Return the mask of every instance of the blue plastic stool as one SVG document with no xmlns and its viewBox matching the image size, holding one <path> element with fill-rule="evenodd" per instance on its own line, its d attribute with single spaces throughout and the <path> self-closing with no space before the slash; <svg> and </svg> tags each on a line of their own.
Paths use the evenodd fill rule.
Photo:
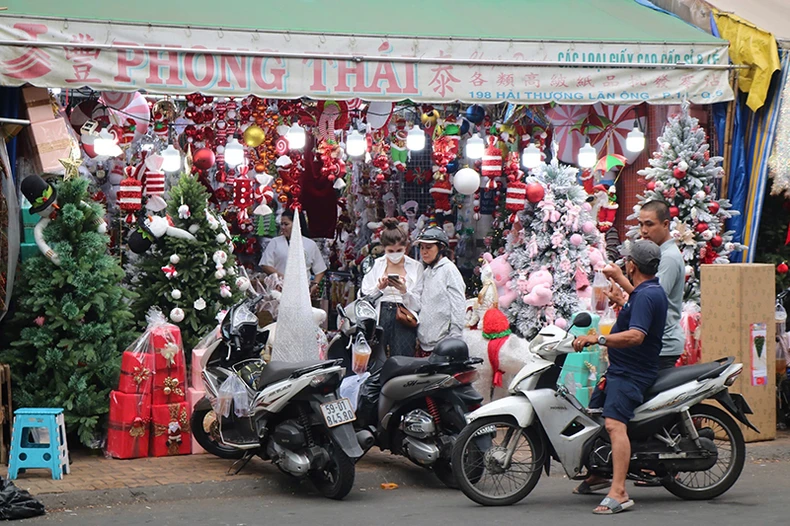
<svg viewBox="0 0 790 526">
<path fill-rule="evenodd" d="M 39 468 L 50 469 L 53 479 L 60 480 L 64 474 L 70 473 L 69 458 L 63 408 L 22 408 L 15 411 L 9 462 L 8 479 L 17 479 L 19 470 Z M 30 441 L 30 434 L 32 429 L 47 429 L 49 437 L 49 444 L 39 443 Z"/>
</svg>

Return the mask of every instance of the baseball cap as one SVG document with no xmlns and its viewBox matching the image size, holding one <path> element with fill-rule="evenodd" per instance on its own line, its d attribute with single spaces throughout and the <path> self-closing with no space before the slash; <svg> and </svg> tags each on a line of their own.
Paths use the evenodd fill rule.
<svg viewBox="0 0 790 526">
<path fill-rule="evenodd" d="M 657 273 L 661 258 L 661 250 L 659 246 L 650 240 L 640 239 L 633 242 L 627 243 L 623 254 L 634 261 L 642 272 L 653 276 Z"/>
</svg>

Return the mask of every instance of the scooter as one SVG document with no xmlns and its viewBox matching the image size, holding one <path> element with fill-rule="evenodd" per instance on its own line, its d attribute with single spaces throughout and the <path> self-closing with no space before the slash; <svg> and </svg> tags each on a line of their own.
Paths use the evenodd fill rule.
<svg viewBox="0 0 790 526">
<path fill-rule="evenodd" d="M 356 419 L 349 400 L 338 396 L 337 390 L 344 376 L 344 369 L 337 360 L 298 363 L 278 362 L 264 362 L 260 357 L 267 333 L 258 330 L 254 307 L 263 297 L 246 299 L 231 308 L 221 323 L 219 332 L 201 359 L 202 377 L 207 395 L 194 406 L 191 422 L 191 429 L 196 440 L 205 450 L 223 458 L 251 458 L 254 454 L 273 462 L 281 471 L 294 477 L 310 479 L 325 497 L 342 500 L 352 488 L 355 475 L 355 461 L 363 455 L 352 422 Z M 233 402 L 234 409 L 226 416 L 214 409 L 219 405 L 223 383 L 230 380 L 239 385 L 240 392 L 234 393 Z M 246 405 L 238 400 L 248 400 Z"/>
<path fill-rule="evenodd" d="M 488 404 L 468 416 L 468 424 L 455 443 L 452 458 L 458 484 L 467 497 L 484 506 L 510 505 L 524 499 L 537 484 L 543 469 L 548 476 L 551 458 L 560 462 L 569 478 L 579 480 L 591 474 L 609 478 L 612 474 L 612 450 L 600 410 L 587 410 L 557 381 L 564 356 L 573 352 L 573 335 L 555 326 L 548 326 L 529 344 L 533 357 L 514 378 L 509 387 L 510 396 Z M 628 475 L 630 479 L 661 483 L 672 494 L 686 500 L 709 500 L 724 494 L 739 478 L 745 462 L 745 442 L 737 421 L 758 432 L 745 416 L 752 412 L 743 396 L 728 391 L 744 368 L 732 358 L 725 358 L 713 362 L 661 371 L 628 426 L 632 454 Z M 574 322 L 580 326 L 590 326 L 589 314 L 580 313 Z M 706 400 L 716 400 L 725 409 L 702 403 Z"/>
<path fill-rule="evenodd" d="M 480 406 L 483 399 L 471 385 L 477 377 L 476 365 L 483 362 L 480 358 L 469 358 L 468 348 L 462 340 L 449 338 L 441 342 L 427 359 L 398 356 L 387 358 L 381 342 L 382 327 L 377 326 L 377 312 L 373 304 L 382 294 L 378 293 L 358 299 L 349 309 L 338 308 L 338 320 L 341 333 L 330 345 L 327 358 L 338 359 L 353 374 L 353 358 L 351 350 L 354 343 L 369 342 L 371 353 L 367 366 L 370 376 L 362 385 L 354 424 L 359 433 L 369 432 L 373 434 L 367 442 L 359 442 L 366 451 L 375 445 L 394 454 L 404 456 L 419 466 L 432 470 L 446 486 L 457 488 L 450 461 L 453 442 L 466 424 L 465 415 Z"/>
</svg>

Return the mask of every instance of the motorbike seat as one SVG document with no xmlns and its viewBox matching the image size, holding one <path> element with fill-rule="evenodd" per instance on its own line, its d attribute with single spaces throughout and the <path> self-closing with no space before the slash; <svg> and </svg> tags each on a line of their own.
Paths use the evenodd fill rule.
<svg viewBox="0 0 790 526">
<path fill-rule="evenodd" d="M 403 356 L 393 356 L 386 360 L 381 370 L 381 385 L 384 385 L 393 378 L 410 374 L 414 374 L 419 368 L 429 363 L 428 358 L 415 358 Z"/>
<path fill-rule="evenodd" d="M 259 389 L 285 379 L 292 375 L 296 371 L 300 369 L 309 367 L 323 363 L 323 361 L 310 361 L 294 363 L 278 361 L 274 361 L 268 363 L 261 373 L 257 380 L 257 385 Z"/>
<path fill-rule="evenodd" d="M 645 395 L 646 400 L 650 399 L 661 393 L 697 379 L 718 369 L 723 365 L 719 362 L 711 362 L 667 369 L 659 371 L 657 379 L 654 383 L 647 391 Z"/>
</svg>

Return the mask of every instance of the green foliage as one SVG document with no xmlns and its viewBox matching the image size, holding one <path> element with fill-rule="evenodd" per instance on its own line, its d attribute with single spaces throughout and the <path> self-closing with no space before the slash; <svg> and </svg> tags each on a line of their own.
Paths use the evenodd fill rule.
<svg viewBox="0 0 790 526">
<path fill-rule="evenodd" d="M 59 213 L 45 230 L 45 238 L 61 258 L 61 266 L 56 266 L 39 253 L 23 263 L 17 285 L 16 314 L 8 326 L 10 347 L 3 350 L 1 361 L 10 363 L 14 376 L 14 402 L 19 407 L 63 407 L 68 431 L 76 432 L 81 442 L 88 446 L 95 445 L 109 410 L 109 391 L 117 385 L 122 350 L 134 339 L 133 320 L 128 304 L 134 294 L 120 286 L 124 273 L 117 261 L 106 253 L 109 236 L 96 232 L 96 222 L 103 214 L 102 208 L 89 200 L 86 189 L 89 182 L 81 179 L 71 179 L 60 184 L 58 188 Z"/>
<path fill-rule="evenodd" d="M 182 239 L 166 235 L 162 236 L 138 262 L 133 285 L 133 289 L 139 296 L 132 309 L 140 326 L 144 327 L 146 314 L 153 307 L 160 309 L 167 318 L 175 307 L 183 309 L 185 316 L 182 322 L 176 323 L 180 328 L 185 351 L 189 358 L 192 349 L 206 332 L 215 327 L 217 314 L 237 301 L 239 294 L 236 284 L 235 261 L 229 241 L 229 235 L 213 214 L 207 215 L 208 192 L 196 178 L 190 175 L 182 175 L 177 185 L 171 189 L 167 212 L 172 219 L 175 227 L 188 231 L 193 227 L 195 240 Z M 213 259 L 216 251 L 225 251 L 228 260 L 221 266 L 227 275 L 221 278 L 216 277 L 217 267 Z M 178 255 L 178 263 L 172 265 L 178 271 L 176 276 L 168 278 L 161 268 L 172 264 L 170 259 L 172 255 Z M 222 284 L 229 286 L 232 293 L 232 297 L 222 297 L 220 291 Z M 179 216 L 179 208 L 182 204 L 188 206 L 190 215 L 186 218 Z M 194 308 L 195 301 L 201 298 L 205 301 L 206 307 L 201 310 Z M 172 295 L 174 290 L 180 291 L 181 297 L 175 300 Z M 227 239 L 223 244 L 216 238 L 223 233 Z"/>
<path fill-rule="evenodd" d="M 757 239 L 758 249 L 755 253 L 756 262 L 773 264 L 775 266 L 783 262 L 790 263 L 790 245 L 785 244 L 790 222 L 790 202 L 782 196 L 766 195 L 764 202 L 760 226 Z M 790 272 L 783 274 L 776 272 L 775 277 L 777 294 L 790 286 Z M 770 189 L 765 189 L 767 195 Z"/>
</svg>

